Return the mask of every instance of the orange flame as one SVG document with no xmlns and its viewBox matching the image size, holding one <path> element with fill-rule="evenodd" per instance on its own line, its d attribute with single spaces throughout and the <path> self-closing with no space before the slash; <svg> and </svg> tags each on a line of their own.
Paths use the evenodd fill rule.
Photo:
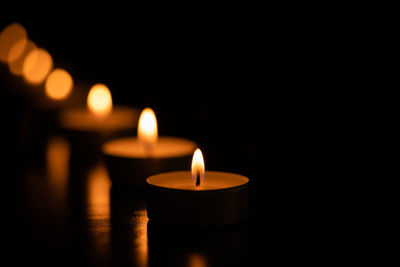
<svg viewBox="0 0 400 267">
<path fill-rule="evenodd" d="M 145 148 L 145 149 L 150 151 L 155 143 L 157 142 L 158 138 L 158 130 L 156 116 L 154 112 L 151 108 L 145 108 L 141 113 L 140 117 L 139 118 L 138 133 L 137 133 L 139 141 Z"/>
<path fill-rule="evenodd" d="M 45 85 L 45 91 L 47 96 L 52 99 L 56 100 L 60 100 L 64 99 L 71 93 L 73 86 L 73 81 L 71 76 L 68 72 L 63 69 L 54 69 L 49 75 L 46 80 Z"/>
<path fill-rule="evenodd" d="M 43 82 L 53 67 L 53 61 L 51 55 L 45 50 L 41 48 L 34 48 L 25 58 L 23 64 L 22 71 L 24 79 L 29 83 L 34 84 L 39 84 Z"/>
<path fill-rule="evenodd" d="M 0 62 L 8 63 L 10 59 L 13 60 L 18 56 L 18 51 L 21 53 L 26 43 L 27 37 L 27 33 L 25 28 L 21 24 L 17 23 L 12 23 L 3 29 L 0 33 Z M 13 54 L 9 60 L 9 55 L 12 48 L 16 43 L 21 40 L 22 40 L 20 44 L 19 49 L 14 50 Z"/>
<path fill-rule="evenodd" d="M 111 94 L 108 88 L 103 84 L 95 84 L 90 90 L 87 99 L 87 105 L 89 110 L 93 113 L 100 116 L 104 116 L 108 114 L 112 111 L 112 99 Z"/>
<path fill-rule="evenodd" d="M 205 174 L 205 168 L 204 161 L 202 153 L 200 149 L 196 149 L 193 156 L 191 168 L 192 179 L 196 187 L 196 188 L 200 187 L 203 182 L 204 182 Z"/>
<path fill-rule="evenodd" d="M 23 71 L 23 64 L 25 59 L 30 52 L 37 48 L 35 43 L 32 41 L 28 39 L 26 42 L 23 52 L 16 58 L 14 60 L 10 61 L 14 54 L 18 54 L 20 52 L 18 52 L 24 44 L 24 40 L 26 39 L 21 39 L 21 40 L 15 43 L 11 49 L 9 55 L 9 60 L 8 64 L 10 72 L 14 74 L 14 75 L 21 76 Z"/>
</svg>

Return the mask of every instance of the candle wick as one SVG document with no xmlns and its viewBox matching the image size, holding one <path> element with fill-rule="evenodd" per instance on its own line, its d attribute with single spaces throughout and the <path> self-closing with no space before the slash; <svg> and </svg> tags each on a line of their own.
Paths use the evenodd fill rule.
<svg viewBox="0 0 400 267">
<path fill-rule="evenodd" d="M 196 181 L 195 185 L 196 187 L 200 186 L 200 174 L 199 171 L 196 175 Z"/>
</svg>

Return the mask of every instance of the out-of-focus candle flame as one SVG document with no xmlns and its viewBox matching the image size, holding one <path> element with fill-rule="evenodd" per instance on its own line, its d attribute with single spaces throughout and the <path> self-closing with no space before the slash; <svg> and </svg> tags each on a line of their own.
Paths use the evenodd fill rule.
<svg viewBox="0 0 400 267">
<path fill-rule="evenodd" d="M 112 99 L 111 94 L 108 88 L 103 84 L 95 84 L 90 90 L 87 99 L 87 105 L 89 110 L 96 115 L 103 116 L 107 115 L 108 114 L 112 111 Z"/>
<path fill-rule="evenodd" d="M 7 61 L 9 64 L 13 62 L 19 58 L 22 55 L 26 48 L 28 41 L 28 39 L 27 38 L 23 38 L 14 43 L 10 49 L 8 56 L 8 60 Z"/>
<path fill-rule="evenodd" d="M 196 187 L 196 188 L 200 187 L 203 182 L 204 182 L 205 174 L 205 168 L 204 161 L 202 153 L 200 149 L 196 149 L 193 155 L 192 163 L 191 168 L 192 179 Z"/>
<path fill-rule="evenodd" d="M 56 100 L 60 100 L 64 99 L 71 93 L 73 85 L 73 81 L 71 76 L 68 72 L 63 69 L 54 69 L 49 75 L 46 80 L 45 85 L 45 91 L 47 96 L 52 99 Z"/>
<path fill-rule="evenodd" d="M 24 78 L 28 83 L 35 84 L 39 84 L 43 82 L 53 67 L 53 61 L 51 55 L 45 50 L 41 48 L 35 48 L 25 57 L 22 68 L 22 73 Z"/>
<path fill-rule="evenodd" d="M 151 150 L 152 146 L 157 142 L 158 136 L 158 130 L 156 117 L 154 111 L 150 108 L 145 108 L 141 113 L 139 118 L 138 129 L 138 134 L 137 132 L 139 142 L 142 143 L 146 150 L 152 151 Z"/>
<path fill-rule="evenodd" d="M 21 40 L 22 40 L 18 50 L 23 50 L 23 48 L 26 43 L 27 38 L 27 34 L 26 30 L 21 24 L 17 23 L 12 23 L 3 29 L 0 33 L 0 61 L 4 62 L 5 63 L 9 62 L 9 57 L 10 51 L 14 45 L 16 43 Z M 14 58 L 18 56 L 17 54 L 15 50 L 11 59 L 16 59 Z"/>
<path fill-rule="evenodd" d="M 11 49 L 9 55 L 9 61 L 8 63 L 9 69 L 14 75 L 21 76 L 22 74 L 23 68 L 23 64 L 25 59 L 30 52 L 37 48 L 37 47 L 34 42 L 28 39 L 25 44 L 24 49 L 20 55 L 18 57 L 11 61 L 12 55 L 18 53 L 22 45 L 24 45 L 24 39 L 21 39 L 21 40 L 15 43 Z"/>
</svg>

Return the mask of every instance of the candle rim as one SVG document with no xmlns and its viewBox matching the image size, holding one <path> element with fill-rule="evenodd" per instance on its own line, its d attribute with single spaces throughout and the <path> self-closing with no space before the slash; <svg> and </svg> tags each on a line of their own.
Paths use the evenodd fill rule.
<svg viewBox="0 0 400 267">
<path fill-rule="evenodd" d="M 167 174 L 173 175 L 174 173 L 178 174 L 179 173 L 187 173 L 191 175 L 191 171 L 187 170 L 187 171 L 183 170 L 185 171 L 175 171 L 160 173 L 151 176 L 147 178 L 146 179 L 146 183 L 150 186 L 161 188 L 164 190 L 180 191 L 201 192 L 220 191 L 233 189 L 248 185 L 250 181 L 251 180 L 247 177 L 243 175 L 235 173 L 220 171 L 206 170 L 205 172 L 207 176 L 207 173 L 220 174 L 224 174 L 224 175 L 228 174 L 233 175 L 242 179 L 243 179 L 243 183 L 236 185 L 231 186 L 222 188 L 211 188 L 203 189 L 199 190 L 195 188 L 173 188 L 152 183 L 149 180 L 154 177 L 162 175 Z M 192 176 L 187 176 L 190 178 Z"/>
<path fill-rule="evenodd" d="M 159 136 L 157 143 L 162 144 L 163 142 L 167 142 L 171 141 L 175 142 L 179 142 L 187 146 L 183 152 L 165 155 L 159 156 L 161 155 L 149 157 L 148 155 L 138 155 L 132 156 L 130 152 L 129 155 L 118 153 L 112 148 L 113 144 L 118 144 L 126 142 L 131 142 L 135 143 L 135 145 L 139 144 L 139 140 L 137 136 L 132 136 L 130 137 L 122 137 L 109 140 L 105 142 L 102 146 L 102 151 L 105 155 L 113 157 L 125 158 L 130 159 L 160 159 L 179 158 L 184 157 L 191 156 L 194 150 L 196 149 L 197 145 L 194 141 L 182 137 L 168 136 Z"/>
<path fill-rule="evenodd" d="M 124 105 L 115 105 L 112 110 L 107 116 L 93 120 L 98 122 L 95 127 L 94 125 L 89 126 L 80 122 L 78 123 L 72 120 L 78 116 L 84 116 L 91 119 L 95 118 L 95 115 L 90 112 L 86 107 L 82 106 L 75 106 L 66 108 L 60 112 L 59 117 L 59 122 L 62 128 L 75 131 L 92 132 L 104 132 L 111 131 L 132 130 L 136 129 L 139 113 L 138 109 L 130 106 Z M 114 116 L 121 116 L 120 114 L 126 114 L 122 116 L 130 116 L 132 120 L 129 124 L 123 123 L 119 124 L 115 126 L 110 130 L 108 126 L 105 126 L 106 123 L 112 121 L 114 118 Z"/>
</svg>

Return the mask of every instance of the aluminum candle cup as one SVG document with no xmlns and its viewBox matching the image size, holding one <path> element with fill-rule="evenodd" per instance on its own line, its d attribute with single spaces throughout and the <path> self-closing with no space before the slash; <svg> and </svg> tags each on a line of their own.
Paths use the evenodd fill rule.
<svg viewBox="0 0 400 267">
<path fill-rule="evenodd" d="M 145 178 L 157 173 L 179 170 L 185 167 L 192 157 L 193 152 L 196 148 L 196 144 L 190 140 L 174 137 L 159 137 L 156 143 L 152 147 L 150 151 L 145 148 L 138 138 L 133 137 L 129 138 L 121 138 L 109 141 L 104 144 L 102 149 L 103 153 L 113 185 L 126 186 L 141 190 L 145 190 Z"/>
<path fill-rule="evenodd" d="M 148 199 L 147 210 L 149 219 L 151 223 L 167 225 L 198 226 L 228 225 L 246 221 L 248 217 L 248 185 L 249 179 L 241 175 L 231 173 L 211 171 L 205 171 L 204 180 L 201 184 L 197 186 L 192 179 L 192 173 L 189 171 L 178 171 L 158 174 L 146 179 L 148 190 Z"/>
</svg>

